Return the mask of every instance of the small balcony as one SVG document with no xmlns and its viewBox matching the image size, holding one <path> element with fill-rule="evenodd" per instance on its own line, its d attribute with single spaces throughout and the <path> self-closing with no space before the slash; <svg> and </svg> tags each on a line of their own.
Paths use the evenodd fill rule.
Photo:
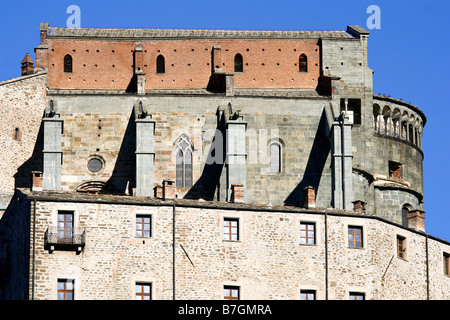
<svg viewBox="0 0 450 320">
<path fill-rule="evenodd" d="M 55 250 L 76 250 L 78 253 L 82 251 L 85 245 L 86 241 L 86 233 L 85 228 L 73 228 L 69 230 L 66 229 L 62 230 L 55 226 L 49 226 L 45 233 L 44 240 L 44 244 L 45 248 L 51 252 Z"/>
</svg>

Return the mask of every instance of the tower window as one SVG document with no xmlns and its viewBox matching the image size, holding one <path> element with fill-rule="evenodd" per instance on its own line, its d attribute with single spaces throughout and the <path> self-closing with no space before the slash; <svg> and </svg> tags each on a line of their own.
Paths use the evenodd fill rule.
<svg viewBox="0 0 450 320">
<path fill-rule="evenodd" d="M 176 147 L 176 187 L 192 187 L 192 152 L 193 148 L 188 137 L 183 134 L 178 140 Z"/>
<path fill-rule="evenodd" d="M 163 55 L 158 55 L 156 62 L 156 73 L 165 73 L 165 59 Z"/>
<path fill-rule="evenodd" d="M 399 163 L 391 161 L 389 161 L 389 177 L 391 178 L 398 179 L 402 179 L 402 165 Z"/>
<path fill-rule="evenodd" d="M 301 54 L 299 58 L 299 72 L 308 72 L 307 63 L 307 56 L 305 54 Z"/>
<path fill-rule="evenodd" d="M 66 55 L 64 58 L 64 72 L 67 73 L 72 73 L 73 71 L 73 60 L 71 56 L 70 55 Z"/>
<path fill-rule="evenodd" d="M 243 72 L 243 59 L 242 55 L 238 53 L 238 54 L 235 55 L 234 64 L 234 72 Z"/>
</svg>

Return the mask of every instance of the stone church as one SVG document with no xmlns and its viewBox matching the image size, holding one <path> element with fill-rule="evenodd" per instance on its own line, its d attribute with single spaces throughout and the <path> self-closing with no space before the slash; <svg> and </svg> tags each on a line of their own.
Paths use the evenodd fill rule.
<svg viewBox="0 0 450 320">
<path fill-rule="evenodd" d="M 401 100 L 373 93 L 373 72 L 368 63 L 368 31 L 358 26 L 348 26 L 345 31 L 256 31 L 60 28 L 40 23 L 40 44 L 34 48 L 35 60 L 27 53 L 21 64 L 22 76 L 0 83 L 0 107 L 5 120 L 0 133 L 0 299 L 65 300 L 108 299 L 202 300 L 239 299 L 249 300 L 302 299 L 333 300 L 450 299 L 450 242 L 425 233 L 422 136 L 427 117 L 418 107 Z"/>
</svg>

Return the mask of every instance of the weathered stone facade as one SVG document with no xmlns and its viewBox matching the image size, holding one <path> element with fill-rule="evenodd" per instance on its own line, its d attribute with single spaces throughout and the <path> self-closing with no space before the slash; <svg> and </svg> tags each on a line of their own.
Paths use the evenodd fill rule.
<svg viewBox="0 0 450 320">
<path fill-rule="evenodd" d="M 352 25 L 345 31 L 265 31 L 69 29 L 49 27 L 45 22 L 41 26 L 41 45 L 36 48 L 36 68 L 17 79 L 0 83 L 2 109 L 15 101 L 19 121 L 28 127 L 22 135 L 16 134 L 13 118 L 1 133 L 4 154 L 21 153 L 11 161 L 2 161 L 1 175 L 5 203 L 11 203 L 0 221 L 0 297 L 18 299 L 57 299 L 59 278 L 73 281 L 75 299 L 134 299 L 136 282 L 151 286 L 152 299 L 222 299 L 224 286 L 239 286 L 241 299 L 299 299 L 302 290 L 314 290 L 317 299 L 348 299 L 351 293 L 362 293 L 366 299 L 449 299 L 450 278 L 444 268 L 445 255 L 450 253 L 449 243 L 425 233 L 423 195 L 422 136 L 427 117 L 416 106 L 393 98 L 372 94 L 372 73 L 367 60 L 368 31 Z M 69 213 L 70 243 L 58 241 L 61 224 L 59 213 Z M 347 231 L 355 226 L 364 236 L 360 248 L 349 248 Z M 239 225 L 236 241 L 224 240 L 224 218 Z M 136 237 L 138 217 L 150 219 L 151 237 Z M 314 226 L 314 244 L 301 243 L 301 222 Z M 397 240 L 407 247 L 406 256 L 399 257 Z"/>
<path fill-rule="evenodd" d="M 317 299 L 347 300 L 350 292 L 364 293 L 366 299 L 384 300 L 399 299 L 449 299 L 450 277 L 443 273 L 443 254 L 450 251 L 450 243 L 376 217 L 352 214 L 337 211 L 237 204 L 217 205 L 212 202 L 172 200 L 100 195 L 96 196 L 64 193 L 19 192 L 16 196 L 21 199 L 12 216 L 5 216 L 6 221 L 18 227 L 24 217 L 31 217 L 31 230 L 22 222 L 21 230 L 29 232 L 35 240 L 26 245 L 34 251 L 29 260 L 19 262 L 20 268 L 10 274 L 29 271 L 29 286 L 21 282 L 16 284 L 13 298 L 57 299 L 57 279 L 74 279 L 76 299 L 134 299 L 134 283 L 141 282 L 152 283 L 152 299 L 223 299 L 223 285 L 240 286 L 241 299 L 300 299 L 300 290 L 315 290 Z M 73 211 L 75 228 L 86 228 L 85 245 L 81 252 L 53 249 L 45 245 L 46 230 L 57 223 L 57 213 L 62 210 Z M 239 220 L 239 241 L 223 241 L 223 218 L 235 218 Z M 136 236 L 136 215 L 151 216 L 151 237 L 141 238 Z M 361 248 L 348 247 L 347 226 L 360 226 L 363 231 L 363 243 Z M 302 222 L 315 223 L 315 244 L 300 244 L 300 226 Z M 406 238 L 406 257 L 397 257 L 396 236 Z M 12 293 L 4 290 L 4 297 Z M 14 251 L 13 256 L 24 256 Z"/>
<path fill-rule="evenodd" d="M 14 192 L 14 187 L 31 187 L 31 174 L 34 169 L 40 167 L 40 155 L 39 136 L 41 133 L 41 121 L 43 112 L 47 103 L 46 95 L 47 93 L 47 74 L 43 72 L 27 75 L 0 83 L 0 108 L 3 112 L 4 116 L 4 122 L 0 128 L 0 153 L 2 156 L 2 161 L 0 161 L 0 217 L 2 211 L 5 210 Z"/>
</svg>

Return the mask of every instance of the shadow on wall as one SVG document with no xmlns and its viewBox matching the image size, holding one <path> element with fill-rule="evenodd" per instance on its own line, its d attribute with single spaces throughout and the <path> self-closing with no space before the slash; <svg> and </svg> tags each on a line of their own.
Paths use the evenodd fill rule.
<svg viewBox="0 0 450 320">
<path fill-rule="evenodd" d="M 318 190 L 324 167 L 331 149 L 329 138 L 325 135 L 326 119 L 325 111 L 323 111 L 315 136 L 304 174 L 302 179 L 292 192 L 289 195 L 283 203 L 287 206 L 303 206 L 303 189 L 308 186 L 311 186 L 316 189 L 316 194 L 318 194 Z"/>
<path fill-rule="evenodd" d="M 20 191 L 16 191 L 10 204 L 0 220 L 0 300 L 29 300 L 30 272 L 30 231 L 31 203 Z"/>
<path fill-rule="evenodd" d="M 123 139 L 117 156 L 115 165 L 111 176 L 106 183 L 106 185 L 112 185 L 118 193 L 132 195 L 132 191 L 136 184 L 135 173 L 136 175 L 136 157 L 135 153 L 136 149 L 136 131 L 134 107 L 132 107 L 131 113 Z"/>
<path fill-rule="evenodd" d="M 187 193 L 184 197 L 184 199 L 197 199 L 214 200 L 216 192 L 219 191 L 220 185 L 220 180 L 225 163 L 225 159 L 226 155 L 224 151 L 226 147 L 225 143 L 225 139 L 221 138 L 225 136 L 225 117 L 223 114 L 220 118 L 218 117 L 216 132 L 208 152 L 208 156 L 201 175 L 200 177 Z M 216 200 L 220 201 L 219 196 Z M 216 138 L 220 135 L 220 139 Z"/>
<path fill-rule="evenodd" d="M 43 172 L 43 156 L 42 152 L 43 148 L 43 139 L 44 135 L 43 130 L 43 122 L 41 121 L 40 127 L 37 136 L 33 151 L 31 157 L 27 160 L 19 167 L 14 175 L 15 183 L 15 188 L 32 188 L 32 171 L 38 171 Z"/>
</svg>

